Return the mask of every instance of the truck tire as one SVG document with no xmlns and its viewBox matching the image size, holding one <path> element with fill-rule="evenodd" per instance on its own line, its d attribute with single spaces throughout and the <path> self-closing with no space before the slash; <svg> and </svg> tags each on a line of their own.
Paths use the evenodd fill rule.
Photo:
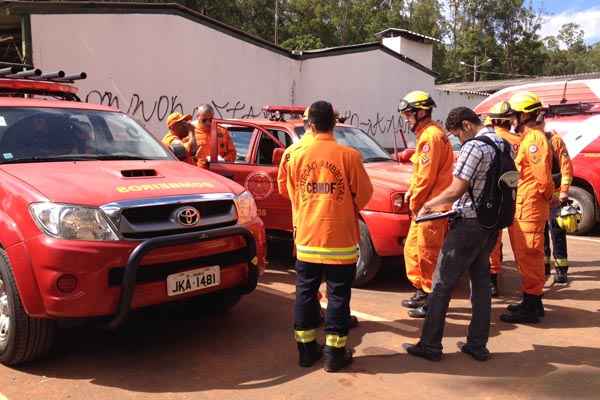
<svg viewBox="0 0 600 400">
<path fill-rule="evenodd" d="M 26 313 L 23 307 L 16 287 L 9 260 L 4 250 L 0 250 L 0 363 L 7 365 L 16 365 L 42 357 L 50 351 L 53 343 L 56 329 L 55 321 L 47 319 L 30 318 Z"/>
<path fill-rule="evenodd" d="M 595 201 L 593 195 L 583 188 L 572 186 L 569 191 L 569 197 L 573 202 L 574 207 L 578 209 L 582 213 L 582 217 L 581 221 L 578 225 L 578 229 L 573 235 L 584 235 L 590 232 L 596 226 L 596 212 Z"/>
<path fill-rule="evenodd" d="M 382 264 L 381 258 L 375 251 L 367 226 L 363 221 L 359 221 L 360 240 L 359 245 L 360 254 L 357 264 L 355 279 L 353 285 L 355 287 L 362 287 L 366 285 L 375 278 Z"/>
</svg>

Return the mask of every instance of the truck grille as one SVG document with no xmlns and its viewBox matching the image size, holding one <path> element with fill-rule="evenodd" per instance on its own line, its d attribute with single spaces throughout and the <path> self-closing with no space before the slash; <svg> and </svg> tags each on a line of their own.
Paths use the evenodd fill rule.
<svg viewBox="0 0 600 400">
<path fill-rule="evenodd" d="M 233 194 L 211 194 L 209 195 L 201 195 L 179 196 L 166 198 L 129 201 L 109 204 L 101 207 L 123 238 L 134 240 L 140 240 L 182 233 L 194 232 L 235 225 L 237 221 L 237 213 Z M 184 209 L 198 218 L 192 218 L 192 223 L 184 224 L 178 215 Z"/>
</svg>

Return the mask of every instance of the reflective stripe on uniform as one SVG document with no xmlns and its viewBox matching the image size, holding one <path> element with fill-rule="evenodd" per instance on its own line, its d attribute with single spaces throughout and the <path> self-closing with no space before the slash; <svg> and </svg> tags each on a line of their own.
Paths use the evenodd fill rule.
<svg viewBox="0 0 600 400">
<path fill-rule="evenodd" d="M 340 348 L 344 348 L 346 345 L 347 340 L 347 336 L 342 336 L 334 335 L 328 334 L 330 335 L 326 335 L 326 345 L 330 347 Z"/>
<path fill-rule="evenodd" d="M 556 266 L 559 267 L 567 267 L 568 265 L 568 259 L 558 259 L 558 258 L 554 261 L 556 261 Z"/>
<path fill-rule="evenodd" d="M 299 255 L 303 255 L 307 257 L 323 257 L 328 259 L 337 260 L 355 260 L 358 256 L 358 247 L 354 246 L 342 248 L 314 247 L 308 246 L 296 245 L 297 253 Z"/>
<path fill-rule="evenodd" d="M 316 340 L 316 331 L 317 330 L 313 329 L 312 330 L 308 330 L 302 331 L 296 330 L 295 333 L 295 340 L 300 343 L 308 343 Z"/>
</svg>

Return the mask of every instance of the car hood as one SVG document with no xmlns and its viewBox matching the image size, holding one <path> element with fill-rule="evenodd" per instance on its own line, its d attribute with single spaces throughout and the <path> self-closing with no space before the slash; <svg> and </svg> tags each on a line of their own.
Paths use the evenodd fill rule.
<svg viewBox="0 0 600 400">
<path fill-rule="evenodd" d="M 233 193 L 238 194 L 244 189 L 232 181 L 213 173 L 179 161 L 163 160 L 159 161 L 91 161 L 13 164 L 0 166 L 0 170 L 20 180 L 52 202 L 97 206 L 116 201 L 205 193 Z M 140 177 L 139 174 L 154 175 Z M 126 177 L 133 174 L 136 177 Z"/>
<path fill-rule="evenodd" d="M 406 191 L 408 188 L 410 177 L 412 173 L 412 165 L 400 163 L 393 161 L 388 161 L 386 162 L 376 162 L 364 164 L 375 190 L 380 188 L 392 191 Z"/>
</svg>

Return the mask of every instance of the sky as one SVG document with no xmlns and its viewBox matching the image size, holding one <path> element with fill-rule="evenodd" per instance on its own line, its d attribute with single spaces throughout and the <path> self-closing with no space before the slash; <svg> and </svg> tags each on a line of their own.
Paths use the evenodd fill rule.
<svg viewBox="0 0 600 400">
<path fill-rule="evenodd" d="M 541 33 L 542 37 L 556 35 L 561 26 L 566 23 L 574 22 L 580 25 L 585 32 L 585 39 L 588 44 L 596 43 L 600 41 L 600 0 L 532 0 L 532 4 L 536 10 L 542 9 L 544 16 Z"/>
</svg>

